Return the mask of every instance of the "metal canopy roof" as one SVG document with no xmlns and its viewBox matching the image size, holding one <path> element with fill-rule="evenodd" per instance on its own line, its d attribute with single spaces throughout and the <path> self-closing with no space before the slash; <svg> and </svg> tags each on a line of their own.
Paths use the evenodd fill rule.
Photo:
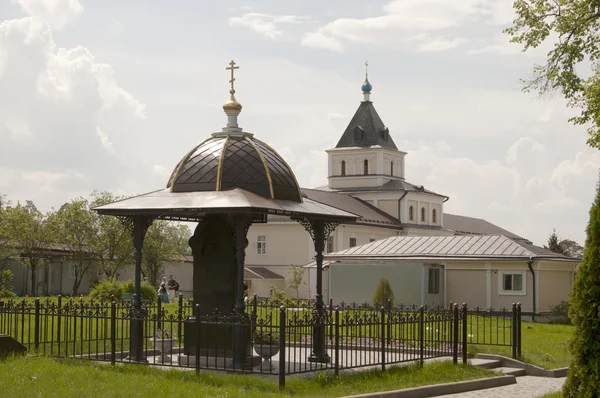
<svg viewBox="0 0 600 398">
<path fill-rule="evenodd" d="M 93 208 L 101 214 L 120 216 L 145 215 L 151 215 L 162 219 L 185 220 L 197 220 L 207 213 L 249 212 L 253 213 L 272 214 L 335 221 L 351 222 L 356 220 L 359 216 L 309 199 L 299 202 L 268 199 L 240 188 L 236 188 L 226 191 L 176 192 L 172 192 L 168 189 L 159 190 Z"/>
<path fill-rule="evenodd" d="M 428 259 L 433 258 L 458 259 L 549 259 L 569 261 L 580 261 L 536 246 L 513 240 L 503 235 L 484 235 L 482 236 L 402 236 L 392 237 L 326 255 L 328 260 L 347 259 L 367 259 L 414 258 Z"/>
</svg>

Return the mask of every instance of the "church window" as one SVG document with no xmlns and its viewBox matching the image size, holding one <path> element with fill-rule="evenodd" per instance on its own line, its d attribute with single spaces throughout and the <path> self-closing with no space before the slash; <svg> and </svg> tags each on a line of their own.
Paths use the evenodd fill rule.
<svg viewBox="0 0 600 398">
<path fill-rule="evenodd" d="M 349 238 L 349 247 L 351 248 L 356 246 L 356 238 L 352 237 L 353 238 Z"/>
<path fill-rule="evenodd" d="M 428 281 L 428 294 L 439 294 L 440 292 L 440 269 L 438 268 L 429 268 L 428 275 L 429 276 Z"/>
<path fill-rule="evenodd" d="M 392 175 L 393 177 L 394 173 L 394 163 L 392 160 L 390 163 L 390 175 Z"/>
<path fill-rule="evenodd" d="M 425 222 L 426 220 L 426 211 L 424 207 L 422 207 L 421 212 L 421 222 Z"/>
<path fill-rule="evenodd" d="M 266 236 L 262 235 L 264 236 L 257 236 L 257 254 L 260 255 L 266 255 L 267 253 L 267 245 Z"/>
<path fill-rule="evenodd" d="M 364 161 L 364 175 L 368 175 L 369 174 L 369 170 L 368 161 L 366 158 Z"/>
<path fill-rule="evenodd" d="M 327 253 L 333 253 L 334 251 L 334 238 L 333 236 L 329 236 L 327 239 Z"/>
<path fill-rule="evenodd" d="M 413 206 L 410 206 L 409 209 L 409 221 L 414 221 L 414 210 Z"/>
<path fill-rule="evenodd" d="M 346 163 L 347 162 L 343 161 L 341 163 L 341 175 L 344 176 L 346 175 Z"/>
<path fill-rule="evenodd" d="M 432 222 L 433 224 L 437 223 L 437 213 L 436 209 L 433 209 L 432 212 Z"/>
</svg>

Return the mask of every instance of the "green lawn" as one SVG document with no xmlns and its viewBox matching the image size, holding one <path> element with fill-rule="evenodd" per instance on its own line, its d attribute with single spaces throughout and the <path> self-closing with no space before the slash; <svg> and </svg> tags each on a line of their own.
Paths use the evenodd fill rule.
<svg viewBox="0 0 600 398">
<path fill-rule="evenodd" d="M 568 367 L 570 363 L 570 357 L 568 347 L 569 341 L 574 332 L 574 326 L 566 325 L 559 325 L 539 323 L 522 322 L 522 361 L 530 363 L 548 369 L 552 369 L 564 367 Z M 511 356 L 511 347 L 479 346 L 470 346 L 469 351 L 475 353 L 490 353 Z"/>
<path fill-rule="evenodd" d="M 538 398 L 562 398 L 563 396 L 562 392 L 555 392 L 557 393 L 552 393 L 546 394 Z"/>
<path fill-rule="evenodd" d="M 337 397 L 347 395 L 406 388 L 494 376 L 492 371 L 444 362 L 428 363 L 422 368 L 415 366 L 391 368 L 386 372 L 372 371 L 334 377 L 323 373 L 311 378 L 288 378 L 285 390 L 280 391 L 276 380 L 247 375 L 219 375 L 203 373 L 198 376 L 194 372 L 175 370 L 165 370 L 137 365 L 120 365 L 114 366 L 98 364 L 94 362 L 25 357 L 0 362 L 0 389 L 4 398 L 19 397 L 150 397 L 174 396 L 231 397 Z"/>
</svg>

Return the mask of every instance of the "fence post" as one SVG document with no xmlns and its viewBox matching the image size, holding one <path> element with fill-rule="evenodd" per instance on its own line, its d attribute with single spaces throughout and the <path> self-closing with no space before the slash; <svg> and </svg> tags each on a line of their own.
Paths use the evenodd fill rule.
<svg viewBox="0 0 600 398">
<path fill-rule="evenodd" d="M 386 313 L 385 307 L 382 306 L 380 311 L 381 313 L 381 359 L 382 371 L 385 371 L 385 364 L 386 360 L 385 356 L 386 350 L 385 352 L 386 336 L 386 321 L 385 317 Z"/>
<path fill-rule="evenodd" d="M 196 328 L 195 332 L 196 336 L 195 343 L 195 370 L 198 375 L 200 371 L 200 308 L 199 304 L 196 304 L 194 314 L 195 312 L 195 324 Z"/>
<path fill-rule="evenodd" d="M 111 322 L 110 326 L 111 332 L 110 337 L 111 335 L 111 364 L 115 365 L 116 359 L 116 302 L 112 300 L 111 305 Z"/>
<path fill-rule="evenodd" d="M 285 346 L 286 332 L 285 328 L 286 324 L 286 307 L 281 305 L 280 309 L 279 330 L 279 345 L 280 343 L 279 352 L 279 388 L 284 390 L 285 384 Z"/>
<path fill-rule="evenodd" d="M 40 303 L 39 298 L 35 298 L 35 309 L 34 330 L 34 345 L 36 354 L 39 348 L 40 326 Z"/>
<path fill-rule="evenodd" d="M 517 338 L 518 340 L 517 333 L 517 314 L 516 305 L 514 302 L 512 305 L 512 319 L 511 326 L 512 336 L 511 340 L 512 352 L 512 358 L 516 360 L 517 354 Z"/>
<path fill-rule="evenodd" d="M 339 338 L 340 340 L 339 331 L 339 308 L 336 307 L 335 312 L 335 341 L 334 345 L 335 355 L 335 376 L 339 376 Z"/>
<path fill-rule="evenodd" d="M 458 360 L 458 351 L 459 329 L 459 315 L 458 304 L 454 304 L 453 313 L 453 350 L 452 348 L 453 354 L 453 364 L 457 364 Z"/>
<path fill-rule="evenodd" d="M 520 359 L 521 357 L 522 339 L 521 341 L 522 333 L 521 323 L 522 319 L 521 308 L 521 304 L 517 302 L 517 336 L 518 334 L 517 343 L 517 348 L 518 346 L 517 354 L 517 358 Z"/>
<path fill-rule="evenodd" d="M 156 320 L 157 318 L 157 323 L 156 328 L 158 329 L 162 329 L 161 315 L 162 307 L 162 303 L 161 296 L 159 293 L 157 300 L 157 314 Z"/>
<path fill-rule="evenodd" d="M 392 304 L 391 300 L 388 299 L 388 304 L 387 309 L 388 313 L 387 324 L 387 333 L 386 331 L 387 343 L 388 345 L 391 344 L 391 330 L 392 328 L 390 320 L 391 318 Z"/>
<path fill-rule="evenodd" d="M 330 340 L 333 339 L 334 330 L 334 326 L 333 323 L 330 323 L 329 330 L 329 338 Z M 329 300 L 329 304 L 328 313 L 331 314 L 333 310 L 333 298 L 330 297 Z"/>
<path fill-rule="evenodd" d="M 182 345 L 182 332 L 183 312 L 183 297 L 182 293 L 179 293 L 178 302 L 178 321 L 177 328 L 178 340 Z"/>
<path fill-rule="evenodd" d="M 62 327 L 61 328 L 62 322 L 62 296 L 60 295 L 58 296 L 57 321 L 57 337 L 58 351 L 57 355 L 60 356 L 61 331 Z"/>
<path fill-rule="evenodd" d="M 462 356 L 463 364 L 467 364 L 468 354 L 467 339 L 468 327 L 467 329 L 468 315 L 468 308 L 466 303 L 463 303 L 463 307 L 462 308 L 463 312 L 462 323 Z"/>
<path fill-rule="evenodd" d="M 420 366 L 422 367 L 424 363 L 424 306 L 420 307 L 419 315 L 420 313 L 419 322 L 419 348 L 420 362 Z"/>
</svg>

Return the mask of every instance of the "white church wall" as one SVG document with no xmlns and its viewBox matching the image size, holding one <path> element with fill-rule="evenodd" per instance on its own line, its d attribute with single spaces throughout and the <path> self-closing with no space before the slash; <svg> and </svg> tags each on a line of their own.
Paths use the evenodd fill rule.
<svg viewBox="0 0 600 398">
<path fill-rule="evenodd" d="M 378 200 L 378 205 L 379 209 L 396 218 L 398 218 L 399 214 L 398 213 L 398 200 Z"/>
<path fill-rule="evenodd" d="M 249 265 L 288 266 L 289 264 L 300 265 L 304 265 L 311 261 L 313 253 L 310 249 L 312 245 L 312 241 L 307 231 L 299 224 L 295 222 L 278 223 L 258 224 L 253 224 L 249 229 L 247 237 L 249 243 L 246 252 L 246 264 Z M 266 236 L 266 254 L 258 254 L 257 245 L 259 236 Z"/>
</svg>

